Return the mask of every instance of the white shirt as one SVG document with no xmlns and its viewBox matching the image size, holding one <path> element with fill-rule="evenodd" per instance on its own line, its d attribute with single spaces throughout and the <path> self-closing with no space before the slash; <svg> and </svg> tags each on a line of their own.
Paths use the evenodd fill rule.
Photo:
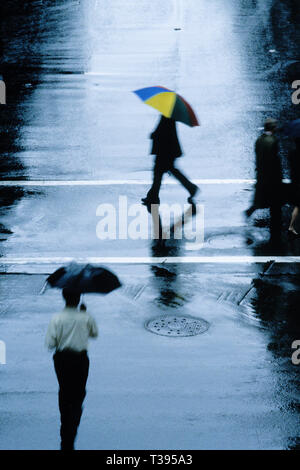
<svg viewBox="0 0 300 470">
<path fill-rule="evenodd" d="M 94 318 L 85 311 L 80 311 L 75 308 L 66 307 L 62 312 L 53 316 L 49 324 L 45 340 L 45 344 L 48 349 L 55 349 L 59 351 L 66 349 L 80 352 L 88 349 L 88 337 L 95 338 L 98 336 L 98 329 Z"/>
</svg>

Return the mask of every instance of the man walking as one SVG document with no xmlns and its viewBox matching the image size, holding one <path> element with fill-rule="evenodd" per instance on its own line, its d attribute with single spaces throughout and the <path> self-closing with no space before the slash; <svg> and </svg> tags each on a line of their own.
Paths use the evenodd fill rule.
<svg viewBox="0 0 300 470">
<path fill-rule="evenodd" d="M 280 233 L 281 223 L 282 189 L 282 170 L 279 152 L 278 140 L 275 134 L 277 129 L 277 120 L 269 118 L 265 121 L 264 128 L 264 132 L 257 140 L 255 144 L 256 162 L 256 184 L 254 200 L 252 206 L 245 212 L 247 217 L 251 216 L 255 210 L 262 208 L 270 208 L 271 224 L 270 223 L 271 238 Z"/>
<path fill-rule="evenodd" d="M 54 315 L 48 327 L 45 343 L 49 350 L 56 349 L 53 357 L 55 370 L 59 385 L 59 406 L 61 418 L 61 426 L 60 430 L 61 440 L 61 450 L 74 450 L 74 443 L 76 436 L 82 413 L 82 406 L 86 393 L 86 384 L 88 376 L 89 366 L 89 359 L 87 354 L 88 342 L 89 337 L 96 338 L 98 335 L 98 329 L 95 321 L 86 311 L 77 309 L 80 301 L 80 295 L 73 292 L 65 288 L 62 293 L 66 303 L 64 310 L 60 314 Z"/>
<path fill-rule="evenodd" d="M 152 186 L 148 192 L 146 198 L 141 199 L 143 204 L 149 207 L 153 204 L 160 204 L 159 193 L 164 173 L 169 172 L 183 185 L 190 195 L 187 201 L 192 202 L 192 199 L 196 194 L 199 189 L 197 186 L 187 179 L 185 175 L 178 169 L 174 165 L 175 159 L 179 158 L 182 154 L 182 153 L 177 134 L 176 123 L 173 119 L 162 116 L 155 131 L 150 135 L 153 142 L 151 154 L 156 155 L 155 165 L 153 171 L 153 182 Z"/>
</svg>

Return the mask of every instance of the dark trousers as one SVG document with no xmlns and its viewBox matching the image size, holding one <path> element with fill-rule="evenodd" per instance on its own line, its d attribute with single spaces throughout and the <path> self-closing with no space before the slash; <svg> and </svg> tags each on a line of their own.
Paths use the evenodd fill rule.
<svg viewBox="0 0 300 470">
<path fill-rule="evenodd" d="M 63 351 L 55 353 L 53 357 L 55 370 L 59 385 L 59 407 L 61 419 L 61 426 L 60 430 L 61 442 L 61 450 L 73 450 L 76 436 L 82 413 L 82 406 L 86 393 L 86 384 L 88 376 L 89 366 L 89 359 L 86 351 L 79 353 L 71 351 Z"/>
<path fill-rule="evenodd" d="M 270 208 L 270 233 L 272 238 L 276 238 L 280 235 L 282 222 L 282 210 L 281 206 L 277 204 L 278 205 L 272 205 Z"/>
<path fill-rule="evenodd" d="M 156 156 L 155 164 L 153 171 L 153 182 L 151 187 L 147 194 L 147 199 L 149 199 L 155 203 L 159 203 L 159 193 L 162 181 L 163 173 L 169 172 L 186 188 L 188 192 L 192 193 L 195 188 L 194 184 L 186 178 L 184 174 L 174 166 L 174 160 L 167 161 L 163 161 L 161 157 Z"/>
<path fill-rule="evenodd" d="M 272 238 L 277 238 L 280 234 L 282 222 L 282 209 L 281 205 L 277 203 L 270 206 L 270 233 Z M 256 210 L 260 208 L 254 205 L 253 205 L 246 211 L 247 215 L 247 216 L 251 216 Z"/>
</svg>

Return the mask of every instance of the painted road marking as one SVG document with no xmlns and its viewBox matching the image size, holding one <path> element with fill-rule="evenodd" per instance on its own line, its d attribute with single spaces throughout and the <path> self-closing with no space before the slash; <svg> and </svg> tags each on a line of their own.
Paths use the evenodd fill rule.
<svg viewBox="0 0 300 470">
<path fill-rule="evenodd" d="M 136 180 L 74 180 L 70 181 L 58 180 L 20 180 L 16 181 L 12 180 L 6 180 L 0 181 L 0 186 L 96 186 L 119 185 L 147 185 L 152 184 L 152 180 L 144 180 L 142 179 Z M 215 179 L 200 179 L 192 181 L 196 184 L 254 184 L 256 180 L 242 179 L 229 179 L 225 180 Z M 178 184 L 176 181 L 167 179 L 163 184 L 175 185 Z"/>
<path fill-rule="evenodd" d="M 95 264 L 153 264 L 158 263 L 167 264 L 182 263 L 221 264 L 241 264 L 266 263 L 270 262 L 281 263 L 300 263 L 300 256 L 192 256 L 170 257 L 108 257 L 104 256 L 104 257 L 48 257 L 26 257 L 22 258 L 12 257 L 5 257 L 0 259 L 0 266 L 8 265 L 47 264 L 63 264 L 73 262 L 84 264 L 90 263 Z"/>
<path fill-rule="evenodd" d="M 72 180 L 68 181 L 62 180 L 4 180 L 0 181 L 0 186 L 11 186 L 15 187 L 32 186 L 100 186 L 123 185 L 148 185 L 152 184 L 152 180 L 109 180 Z M 256 183 L 256 179 L 196 179 L 192 180 L 195 184 L 205 185 L 226 184 L 247 184 L 252 185 Z M 167 179 L 162 184 L 173 185 L 179 184 L 176 181 Z M 283 183 L 290 183 L 290 179 L 283 179 Z"/>
</svg>

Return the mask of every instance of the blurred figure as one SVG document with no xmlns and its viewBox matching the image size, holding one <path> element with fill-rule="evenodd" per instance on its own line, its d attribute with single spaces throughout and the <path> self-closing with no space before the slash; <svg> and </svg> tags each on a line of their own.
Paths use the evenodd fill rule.
<svg viewBox="0 0 300 470">
<path fill-rule="evenodd" d="M 289 153 L 289 160 L 291 184 L 292 191 L 291 201 L 295 206 L 293 210 L 288 231 L 289 235 L 293 237 L 300 237 L 300 234 L 296 231 L 295 227 L 295 223 L 299 215 L 300 201 L 300 138 L 294 138 L 295 147 L 293 151 Z"/>
<path fill-rule="evenodd" d="M 281 226 L 282 187 L 282 169 L 279 154 L 279 149 L 278 140 L 275 134 L 277 129 L 277 121 L 269 117 L 264 124 L 264 132 L 257 140 L 255 144 L 256 164 L 256 183 L 254 199 L 251 207 L 245 211 L 246 216 L 250 217 L 256 209 L 270 208 L 271 224 L 270 223 L 271 237 L 279 234 Z"/>
<path fill-rule="evenodd" d="M 190 203 L 199 189 L 199 188 L 185 177 L 182 172 L 175 168 L 174 163 L 176 158 L 180 157 L 182 153 L 177 134 L 176 127 L 176 122 L 172 119 L 161 116 L 160 121 L 155 131 L 150 135 L 153 142 L 151 154 L 156 155 L 155 163 L 153 171 L 153 183 L 151 188 L 148 192 L 146 198 L 142 198 L 142 203 L 148 207 L 152 204 L 160 204 L 159 195 L 163 174 L 169 172 L 176 178 L 177 178 L 190 194 L 188 200 Z"/>
<path fill-rule="evenodd" d="M 89 366 L 89 359 L 87 354 L 88 342 L 88 337 L 95 338 L 98 336 L 98 329 L 95 321 L 86 311 L 77 309 L 80 301 L 80 295 L 63 288 L 63 294 L 66 304 L 64 310 L 52 318 L 47 331 L 45 343 L 49 350 L 55 349 L 55 353 L 53 357 L 55 370 L 59 385 L 59 406 L 61 418 L 61 426 L 60 430 L 61 440 L 61 450 L 74 450 L 74 444 L 82 413 L 82 406 L 86 393 L 86 384 L 88 376 Z"/>
</svg>

